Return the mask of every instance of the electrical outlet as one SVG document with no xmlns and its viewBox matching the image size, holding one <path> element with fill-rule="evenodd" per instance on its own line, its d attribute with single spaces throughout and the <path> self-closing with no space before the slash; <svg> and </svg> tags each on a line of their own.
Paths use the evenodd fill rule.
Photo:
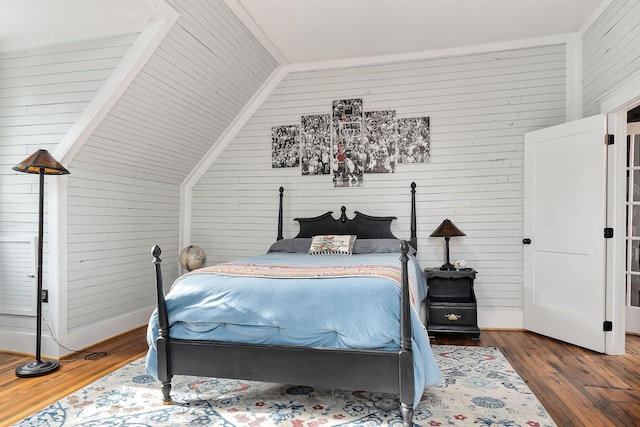
<svg viewBox="0 0 640 427">
<path fill-rule="evenodd" d="M 49 296 L 48 291 L 48 289 L 44 289 L 42 290 L 41 299 L 43 303 L 48 303 Z"/>
</svg>

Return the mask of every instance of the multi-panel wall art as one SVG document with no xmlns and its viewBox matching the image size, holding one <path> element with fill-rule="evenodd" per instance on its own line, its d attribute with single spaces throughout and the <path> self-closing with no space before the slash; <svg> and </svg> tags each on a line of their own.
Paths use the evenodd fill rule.
<svg viewBox="0 0 640 427">
<path fill-rule="evenodd" d="M 356 187 L 364 185 L 364 173 L 394 173 L 398 164 L 415 163 L 425 163 L 430 161 L 430 128 L 429 117 L 405 118 L 396 118 L 396 110 L 374 111 L 364 111 L 362 99 L 333 100 L 332 114 L 322 114 L 303 116 L 299 125 L 284 125 L 272 127 L 272 168 L 300 167 L 302 175 L 332 175 L 334 187 Z"/>
</svg>

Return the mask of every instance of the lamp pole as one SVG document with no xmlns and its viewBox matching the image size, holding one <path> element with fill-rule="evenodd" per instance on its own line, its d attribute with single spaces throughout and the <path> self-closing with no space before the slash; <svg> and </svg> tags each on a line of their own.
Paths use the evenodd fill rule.
<svg viewBox="0 0 640 427">
<path fill-rule="evenodd" d="M 36 334 L 37 338 L 36 345 L 36 364 L 41 364 L 41 344 L 42 314 L 42 290 L 43 286 L 42 273 L 43 244 L 44 226 L 44 169 L 40 167 L 39 174 L 39 215 L 38 238 L 37 272 L 37 292 L 36 296 L 37 302 L 37 317 Z"/>
<path fill-rule="evenodd" d="M 446 264 L 447 268 L 451 266 L 453 265 L 450 262 L 450 252 L 449 248 L 450 236 L 445 236 L 446 255 Z"/>
</svg>

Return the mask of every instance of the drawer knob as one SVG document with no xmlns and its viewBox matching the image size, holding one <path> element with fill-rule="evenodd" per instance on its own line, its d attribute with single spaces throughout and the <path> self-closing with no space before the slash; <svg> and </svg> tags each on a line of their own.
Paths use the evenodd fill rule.
<svg viewBox="0 0 640 427">
<path fill-rule="evenodd" d="M 453 313 L 449 314 L 446 314 L 445 317 L 450 321 L 456 321 L 460 319 L 461 317 L 460 315 Z"/>
</svg>

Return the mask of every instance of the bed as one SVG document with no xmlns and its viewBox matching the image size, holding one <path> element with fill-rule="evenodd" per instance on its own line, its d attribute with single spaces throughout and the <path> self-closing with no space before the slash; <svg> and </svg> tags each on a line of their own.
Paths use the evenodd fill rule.
<svg viewBox="0 0 640 427">
<path fill-rule="evenodd" d="M 278 236 L 266 254 L 195 270 L 178 278 L 165 297 L 161 271 L 160 247 L 152 248 L 156 273 L 157 307 L 149 321 L 148 334 L 147 372 L 162 383 L 163 403 L 171 404 L 171 380 L 174 375 L 192 375 L 260 381 L 288 384 L 394 393 L 399 395 L 399 406 L 404 426 L 411 426 L 415 406 L 419 403 L 424 388 L 439 383 L 441 379 L 420 314 L 426 291 L 423 275 L 414 255 L 417 245 L 415 203 L 415 183 L 411 183 L 411 237 L 408 242 L 397 238 L 391 231 L 391 223 L 396 217 L 369 216 L 356 211 L 354 218 L 348 218 L 343 205 L 339 219 L 333 219 L 332 212 L 310 218 L 295 218 L 301 228 L 294 238 L 284 239 L 282 234 L 283 188 L 279 189 Z M 348 240 L 348 250 L 343 255 L 344 245 L 331 247 L 334 238 Z"/>
</svg>

